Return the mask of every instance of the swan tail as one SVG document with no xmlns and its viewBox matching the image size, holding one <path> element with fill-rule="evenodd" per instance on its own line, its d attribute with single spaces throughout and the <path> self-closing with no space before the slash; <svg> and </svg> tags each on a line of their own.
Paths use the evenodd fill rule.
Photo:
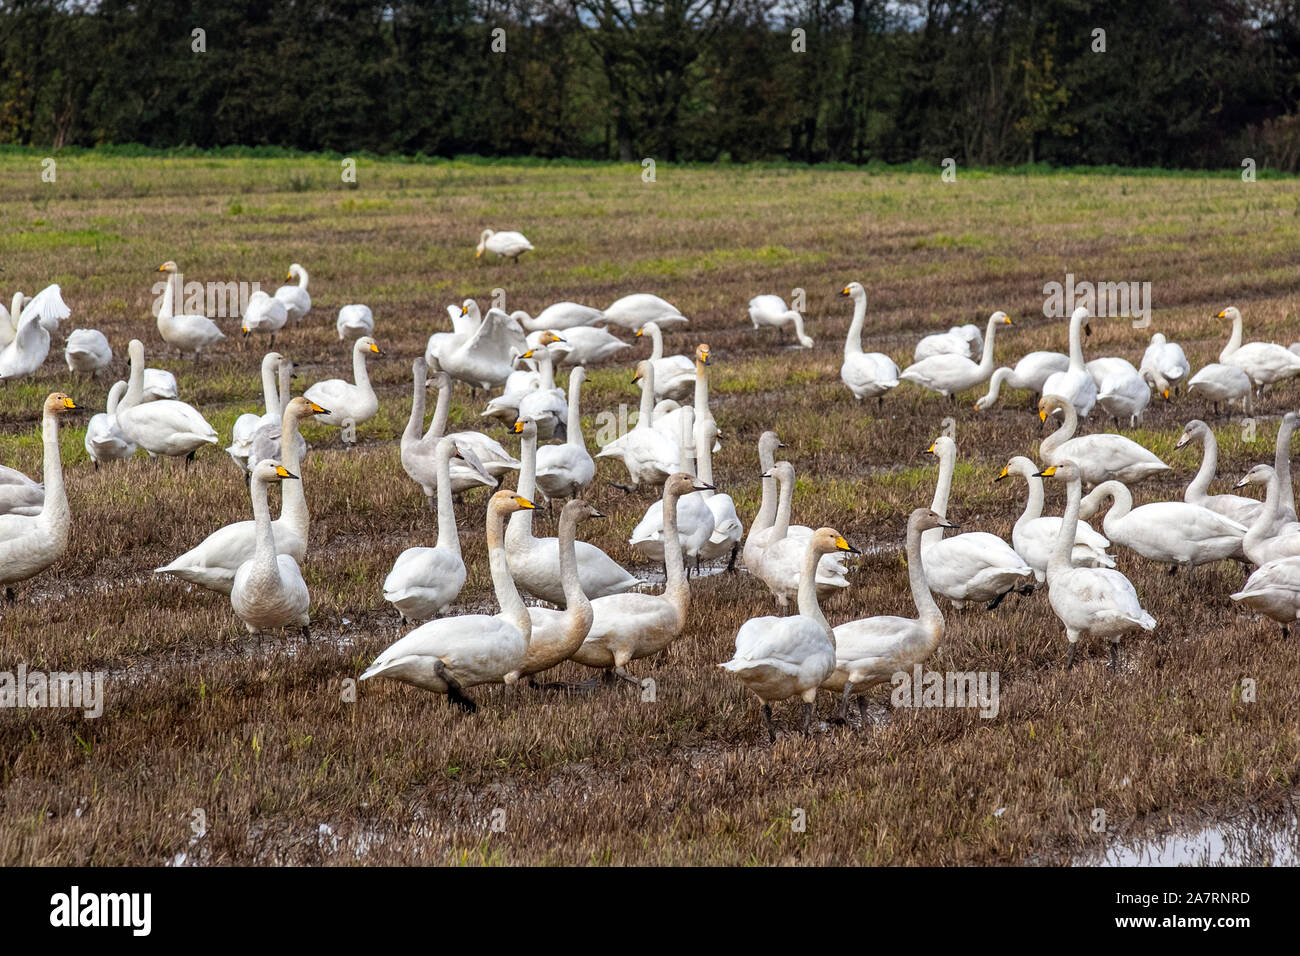
<svg viewBox="0 0 1300 956">
<path fill-rule="evenodd" d="M 1137 615 L 1124 615 L 1122 619 L 1130 622 L 1136 625 L 1145 631 L 1151 631 L 1155 629 L 1157 625 L 1156 619 L 1147 612 L 1143 611 Z"/>
</svg>

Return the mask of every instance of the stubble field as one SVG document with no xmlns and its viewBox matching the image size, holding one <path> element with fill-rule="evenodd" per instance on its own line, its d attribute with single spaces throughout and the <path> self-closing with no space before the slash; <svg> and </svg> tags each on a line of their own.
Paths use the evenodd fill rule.
<svg viewBox="0 0 1300 956">
<path fill-rule="evenodd" d="M 1023 505 L 1023 484 L 992 481 L 1011 455 L 1035 456 L 1042 433 L 1030 395 L 1010 391 L 996 410 L 974 412 L 972 392 L 953 403 L 904 383 L 878 407 L 854 402 L 838 375 L 852 305 L 837 292 L 855 279 L 869 292 L 866 344 L 905 365 L 919 336 L 1005 310 L 1016 323 L 997 337 L 998 365 L 1036 349 L 1066 350 L 1066 321 L 1042 316 L 1045 281 L 1151 281 L 1153 326 L 1137 331 L 1127 319 L 1094 319 L 1086 353 L 1139 359 L 1153 330 L 1183 344 L 1194 369 L 1216 358 L 1230 330 L 1214 313 L 1238 304 L 1249 340 L 1298 340 L 1295 251 L 1300 235 L 1300 182 L 1181 176 L 958 174 L 761 169 L 660 169 L 652 184 L 633 166 L 360 163 L 355 190 L 341 183 L 337 160 L 66 158 L 45 184 L 37 154 L 0 156 L 0 296 L 59 282 L 72 311 L 37 377 L 0 388 L 0 463 L 40 475 L 40 400 L 62 389 L 89 409 L 61 433 L 74 529 L 68 553 L 0 610 L 0 669 L 107 670 L 105 715 L 93 721 L 58 709 L 0 711 L 0 864 L 328 863 L 421 864 L 1017 864 L 1082 860 L 1115 840 L 1248 813 L 1290 813 L 1300 764 L 1300 644 L 1229 601 L 1244 572 L 1227 563 L 1177 575 L 1119 548 L 1118 561 L 1160 627 L 1126 641 L 1122 669 L 1111 674 L 1104 646 L 1082 647 L 1080 667 L 1064 672 L 1065 638 L 1042 593 L 945 615 L 948 630 L 930 668 L 999 672 L 1000 714 L 988 721 L 971 708 L 890 709 L 885 688 L 873 693 L 872 727 L 821 725 L 802 738 L 793 705 L 778 706 L 779 742 L 769 747 L 753 698 L 719 669 L 743 620 L 775 607 L 765 588 L 744 572 L 693 579 L 689 626 L 668 652 L 630 667 L 657 684 L 653 703 L 623 684 L 580 696 L 479 686 L 475 716 L 407 686 L 367 681 L 349 701 L 345 685 L 402 632 L 379 587 L 397 553 L 434 537 L 434 519 L 399 463 L 397 441 L 410 409 L 410 365 L 431 332 L 449 329 L 444 306 L 504 288 L 509 307 L 536 311 L 565 298 L 601 308 L 627 292 L 655 291 L 693 320 L 666 338 L 670 353 L 711 345 L 713 409 L 724 435 L 714 474 L 748 525 L 759 499 L 758 435 L 775 429 L 800 475 L 793 506 L 799 524 L 833 526 L 865 552 L 846 590 L 823 604 L 832 624 L 876 614 L 913 614 L 900 547 L 908 512 L 930 501 L 938 465 L 924 452 L 951 415 L 960 455 L 949 514 L 966 529 L 1008 535 Z M 351 369 L 333 322 L 341 304 L 370 304 L 383 354 L 370 364 L 381 407 L 347 452 L 326 427 L 305 428 L 312 450 L 302 470 L 313 523 L 306 563 L 316 641 L 249 639 L 223 597 L 150 572 L 222 525 L 250 515 L 245 483 L 224 451 L 204 450 L 193 465 L 144 458 L 94 471 L 82 447 L 85 421 L 125 371 L 126 341 L 137 336 L 228 443 L 234 418 L 259 406 L 261 345 L 240 350 L 237 318 L 220 320 L 229 338 L 198 365 L 165 346 L 150 314 L 157 265 L 174 258 L 188 281 L 256 281 L 273 291 L 292 261 L 310 270 L 313 313 L 276 343 L 300 368 L 295 390 Z M 1198 449 L 1173 450 L 1184 422 L 1212 411 L 1186 395 L 1153 403 L 1132 436 L 1174 467 L 1173 474 L 1135 486 L 1136 503 L 1180 497 L 1200 462 Z M 1271 390 L 1256 406 L 1256 426 L 1211 419 L 1222 449 L 1216 491 L 1271 454 L 1277 418 L 1300 398 L 1294 382 Z M 625 543 L 652 496 L 614 490 L 622 468 L 602 460 L 590 499 L 609 516 L 579 531 L 643 577 L 654 573 Z M 617 359 L 590 369 L 582 405 L 589 444 L 598 414 L 637 406 L 630 364 L 649 347 L 639 339 Z M 749 327 L 749 297 L 806 289 L 810 351 Z M 457 508 L 469 579 L 457 606 L 479 608 L 492 599 L 481 525 L 486 493 L 473 492 Z M 76 380 L 61 361 L 65 333 L 98 327 L 115 349 L 113 375 Z M 483 226 L 522 229 L 538 248 L 518 264 L 476 264 L 472 248 Z M 457 386 L 452 424 L 481 427 L 467 389 Z M 1063 490 L 1049 485 L 1048 509 L 1060 512 Z M 1241 701 L 1242 679 L 1255 680 L 1257 700 Z M 584 668 L 565 664 L 557 676 L 583 680 Z M 1101 808 L 1110 832 L 1092 829 Z"/>
</svg>

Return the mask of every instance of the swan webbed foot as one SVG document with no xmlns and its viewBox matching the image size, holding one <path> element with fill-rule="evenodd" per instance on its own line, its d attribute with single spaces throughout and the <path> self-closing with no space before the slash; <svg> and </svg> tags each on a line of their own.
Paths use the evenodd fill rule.
<svg viewBox="0 0 1300 956">
<path fill-rule="evenodd" d="M 776 734 L 774 726 L 772 712 L 770 704 L 765 702 L 763 706 L 762 713 L 765 724 L 768 734 L 770 744 L 774 744 L 776 740 Z"/>
<path fill-rule="evenodd" d="M 995 610 L 1010 591 L 1010 589 L 998 595 L 986 604 L 986 610 L 991 611 Z"/>
<path fill-rule="evenodd" d="M 629 494 L 634 490 L 632 486 L 613 482 L 611 482 L 611 487 L 615 488 Z"/>
</svg>

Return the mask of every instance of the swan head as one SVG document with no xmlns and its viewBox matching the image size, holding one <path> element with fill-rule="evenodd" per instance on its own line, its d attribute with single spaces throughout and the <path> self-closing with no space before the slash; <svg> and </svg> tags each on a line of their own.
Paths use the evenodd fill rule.
<svg viewBox="0 0 1300 956">
<path fill-rule="evenodd" d="M 1036 473 L 1035 477 L 1046 478 L 1053 477 L 1063 480 L 1067 483 L 1080 480 L 1080 472 L 1078 466 L 1072 461 L 1067 460 L 1059 464 L 1050 466 Z M 1104 484 L 1093 493 L 1094 495 L 1103 488 Z M 1097 500 L 1102 500 L 1105 495 L 1100 495 Z"/>
<path fill-rule="evenodd" d="M 143 364 L 145 359 L 145 352 L 143 344 L 139 339 L 132 339 L 128 344 L 128 357 L 132 363 Z"/>
<path fill-rule="evenodd" d="M 1017 476 L 1029 478 L 1037 475 L 1037 467 L 1029 459 L 1022 456 L 1013 456 L 994 481 L 998 482 L 1012 476 Z"/>
<path fill-rule="evenodd" d="M 527 510 L 535 510 L 535 505 L 528 499 L 510 490 L 501 490 L 493 494 L 489 502 L 489 511 L 507 514 Z"/>
<path fill-rule="evenodd" d="M 1234 322 L 1241 319 L 1241 314 L 1238 308 L 1234 306 L 1229 306 L 1217 313 L 1216 318 L 1226 319 Z"/>
<path fill-rule="evenodd" d="M 301 276 L 305 274 L 304 268 L 298 263 L 292 263 L 286 274 L 286 281 L 297 277 L 301 278 Z"/>
<path fill-rule="evenodd" d="M 1003 325 L 1012 326 L 1013 323 L 1010 317 L 1004 312 L 999 310 L 994 312 L 990 317 L 990 323 L 994 326 Z M 963 327 L 957 331 L 962 332 L 967 327 Z M 975 339 L 971 338 L 972 342 Z"/>
<path fill-rule="evenodd" d="M 706 344 L 700 344 L 696 350 L 695 356 L 697 363 L 706 366 L 710 365 L 710 347 Z"/>
<path fill-rule="evenodd" d="M 776 450 L 787 447 L 779 438 L 775 432 L 769 430 L 762 433 L 758 443 L 760 453 L 760 457 L 769 457 L 774 455 Z"/>
<path fill-rule="evenodd" d="M 1205 422 L 1198 420 L 1191 420 L 1185 426 L 1183 431 L 1174 447 L 1178 449 L 1182 448 L 1194 441 L 1202 439 L 1208 431 L 1208 427 Z"/>
<path fill-rule="evenodd" d="M 293 474 L 273 459 L 267 458 L 257 463 L 251 471 L 252 478 L 268 483 L 277 483 L 287 480 L 296 480 L 300 477 Z"/>
<path fill-rule="evenodd" d="M 476 302 L 471 298 L 467 298 L 462 303 L 460 312 L 461 316 L 467 316 L 476 321 L 481 321 L 481 315 L 480 310 Z"/>
<path fill-rule="evenodd" d="M 946 435 L 940 435 L 926 450 L 926 454 L 933 454 L 942 459 L 947 455 L 951 455 L 955 456 L 956 450 L 955 441 L 950 437 Z"/>
<path fill-rule="evenodd" d="M 567 344 L 566 340 L 553 331 L 547 330 L 539 337 L 538 342 L 541 346 L 548 346 L 552 344 L 559 343 Z"/>
<path fill-rule="evenodd" d="M 178 266 L 174 261 L 168 260 L 158 267 L 156 271 L 174 274 L 178 271 Z"/>
<path fill-rule="evenodd" d="M 575 498 L 567 502 L 561 512 L 560 522 L 564 522 L 567 520 L 572 521 L 576 524 L 586 520 L 606 517 L 606 515 L 598 511 L 594 506 L 582 499 Z"/>
<path fill-rule="evenodd" d="M 864 287 L 858 282 L 854 281 L 847 284 L 842 290 L 840 295 L 846 297 L 851 297 L 856 300 L 860 297 L 864 299 L 866 295 Z"/>
<path fill-rule="evenodd" d="M 536 422 L 531 418 L 523 418 L 516 421 L 513 426 L 515 434 L 521 435 L 524 441 L 536 441 L 537 429 Z"/>
<path fill-rule="evenodd" d="M 329 414 L 329 411 L 313 401 L 301 395 L 290 400 L 286 408 L 286 413 L 301 421 L 316 415 Z"/>
<path fill-rule="evenodd" d="M 671 475 L 664 484 L 664 498 L 679 497 L 697 491 L 716 490 L 715 486 L 702 482 L 685 472 L 681 472 Z"/>
<path fill-rule="evenodd" d="M 653 374 L 651 362 L 645 361 L 641 361 L 637 363 L 632 382 L 636 383 L 648 378 Z"/>
<path fill-rule="evenodd" d="M 908 522 L 909 532 L 913 531 L 922 532 L 936 528 L 954 529 L 959 527 L 931 509 L 922 507 L 916 509 L 910 514 Z"/>
<path fill-rule="evenodd" d="M 485 228 L 482 232 L 476 250 L 476 258 L 481 257 L 486 248 L 486 242 L 493 234 L 493 230 L 489 228 Z"/>
<path fill-rule="evenodd" d="M 1162 333 L 1156 332 L 1151 336 L 1150 343 L 1153 345 L 1164 345 L 1167 341 L 1166 336 Z"/>
<path fill-rule="evenodd" d="M 354 352 L 363 353 L 368 352 L 377 355 L 382 354 L 375 340 L 369 336 L 363 336 L 357 340 L 354 346 Z"/>
<path fill-rule="evenodd" d="M 56 392 L 49 395 L 44 404 L 44 413 L 57 416 L 81 409 L 82 406 L 77 405 L 73 399 L 64 393 Z"/>
<path fill-rule="evenodd" d="M 797 340 L 802 348 L 812 348 L 814 345 L 814 339 L 803 333 L 799 333 L 797 336 Z"/>
<path fill-rule="evenodd" d="M 1260 485 L 1266 485 L 1271 482 L 1275 474 L 1273 467 L 1266 464 L 1258 464 L 1251 469 L 1235 484 L 1233 488 L 1241 488 L 1251 484 Z"/>
<path fill-rule="evenodd" d="M 1060 396 L 1052 395 L 1047 395 L 1040 398 L 1038 405 L 1039 420 L 1045 422 L 1049 415 L 1055 414 L 1063 412 L 1069 403 L 1065 399 Z"/>
<path fill-rule="evenodd" d="M 814 532 L 808 546 L 823 554 L 840 552 L 852 554 L 860 554 L 860 550 L 853 546 L 835 529 L 828 527 L 821 527 Z"/>
</svg>

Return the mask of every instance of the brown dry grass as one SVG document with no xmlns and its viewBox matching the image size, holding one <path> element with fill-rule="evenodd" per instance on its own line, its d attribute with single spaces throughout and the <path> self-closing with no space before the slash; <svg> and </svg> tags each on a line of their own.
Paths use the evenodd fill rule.
<svg viewBox="0 0 1300 956">
<path fill-rule="evenodd" d="M 4 296 L 59 281 L 75 314 L 68 326 L 103 329 L 123 360 L 126 339 L 138 335 L 221 432 L 258 402 L 257 351 L 229 347 L 197 366 L 168 354 L 147 314 L 155 266 L 174 257 L 190 279 L 254 279 L 273 289 L 290 260 L 312 270 L 313 315 L 278 345 L 303 368 L 299 386 L 347 369 L 332 323 L 341 304 L 370 303 L 385 357 L 372 365 L 382 407 L 351 453 L 318 428 L 304 472 L 314 519 L 306 576 L 313 593 L 316 644 L 249 641 L 224 599 L 148 573 L 220 525 L 248 515 L 242 482 L 224 453 L 204 452 L 192 468 L 143 460 L 92 472 L 76 426 L 64 432 L 75 536 L 62 561 L 23 587 L 0 621 L 0 668 L 109 669 L 108 710 L 98 721 L 50 710 L 0 713 L 0 863 L 159 864 L 177 856 L 206 863 L 1009 863 L 1065 859 L 1103 840 L 1089 829 L 1093 807 L 1105 808 L 1112 829 L 1134 832 L 1178 813 L 1281 805 L 1300 771 L 1299 645 L 1230 606 L 1240 571 L 1220 565 L 1173 577 L 1129 553 L 1119 559 L 1161 627 L 1128 643 L 1121 673 L 1107 674 L 1099 646 L 1070 674 L 1060 670 L 1066 642 L 1043 596 L 1010 599 L 996 612 L 953 612 L 933 668 L 1000 672 L 1001 714 L 990 722 L 967 710 L 875 710 L 876 727 L 793 736 L 794 713 L 777 709 L 785 736 L 768 748 L 753 699 L 718 670 L 742 621 L 772 606 L 745 574 L 707 576 L 696 585 L 688 631 L 667 653 L 632 668 L 657 680 L 657 702 L 641 703 L 625 686 L 577 698 L 477 687 L 480 713 L 467 719 L 440 699 L 399 685 L 361 685 L 355 704 L 342 700 L 343 685 L 400 632 L 378 589 L 396 553 L 433 535 L 419 492 L 400 469 L 395 441 L 409 410 L 409 361 L 445 323 L 444 304 L 504 286 L 515 308 L 569 298 L 600 306 L 629 291 L 655 290 L 693 317 L 690 331 L 668 337 L 673 352 L 708 340 L 715 356 L 715 413 L 727 436 L 714 475 L 750 519 L 758 497 L 757 435 L 776 428 L 801 476 L 795 509 L 802 524 L 832 524 L 858 545 L 880 544 L 826 610 L 833 623 L 877 613 L 911 613 L 899 544 L 906 512 L 930 499 L 935 469 L 923 451 L 952 414 L 961 457 L 951 513 L 967 527 L 1009 534 L 1022 490 L 990 483 L 1011 454 L 1034 454 L 1040 432 L 1027 395 L 982 414 L 904 385 L 878 410 L 854 403 L 838 380 L 840 342 L 851 311 L 835 293 L 853 278 L 870 292 L 868 344 L 904 360 L 919 334 L 1006 309 L 1018 325 L 998 340 L 1003 361 L 1037 348 L 1064 349 L 1064 323 L 1041 318 L 1042 283 L 1063 277 L 1153 281 L 1157 328 L 1183 344 L 1195 368 L 1216 356 L 1227 330 L 1210 315 L 1231 302 L 1243 307 L 1249 337 L 1290 342 L 1296 335 L 1293 261 L 1300 184 L 1170 177 L 962 177 L 749 170 L 661 170 L 651 186 L 632 168 L 362 165 L 358 191 L 332 187 L 335 165 L 308 161 L 111 160 L 90 156 L 60 162 L 58 184 L 41 184 L 35 160 L 0 159 Z M 111 381 L 73 382 L 56 348 L 37 380 L 0 391 L 0 461 L 39 473 L 38 399 L 58 387 L 98 410 Z M 1135 436 L 1175 466 L 1174 476 L 1140 486 L 1138 501 L 1179 496 L 1199 460 L 1171 449 L 1183 421 L 1209 412 L 1185 399 L 1153 407 Z M 744 305 L 754 293 L 806 288 L 813 351 L 788 351 L 749 328 Z M 1271 457 L 1272 419 L 1297 402 L 1294 385 L 1267 396 L 1253 445 L 1234 423 L 1218 422 L 1224 477 Z M 633 562 L 625 538 L 648 501 L 601 486 L 592 496 L 611 517 L 583 529 L 619 561 Z M 484 224 L 524 228 L 540 252 L 520 265 L 475 267 L 472 241 Z M 460 507 L 470 578 L 460 603 L 476 606 L 490 597 L 477 494 Z M 636 399 L 623 364 L 592 370 L 584 403 L 588 417 Z M 1116 320 L 1095 322 L 1088 352 L 1139 358 L 1148 335 Z M 1258 681 L 1258 703 L 1238 702 L 1241 678 Z M 305 170 L 319 188 L 294 193 L 288 176 Z M 192 841 L 193 809 L 205 812 L 207 836 Z M 793 809 L 807 811 L 807 831 L 791 831 Z M 465 392 L 453 418 L 473 420 Z"/>
</svg>

